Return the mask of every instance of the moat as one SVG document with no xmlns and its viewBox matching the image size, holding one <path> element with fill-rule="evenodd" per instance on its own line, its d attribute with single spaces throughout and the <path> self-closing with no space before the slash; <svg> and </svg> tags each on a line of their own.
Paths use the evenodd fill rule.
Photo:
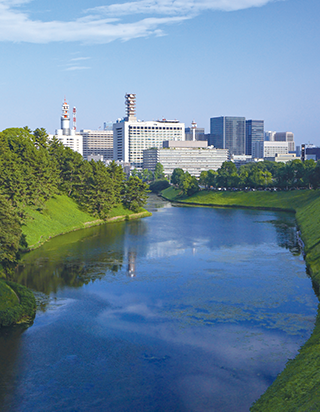
<svg viewBox="0 0 320 412">
<path fill-rule="evenodd" d="M 294 215 L 279 212 L 212 208 L 176 207 L 151 195 L 148 208 L 154 216 L 141 220 L 110 224 L 75 232 L 53 239 L 37 250 L 25 255 L 16 280 L 36 291 L 38 310 L 34 324 L 28 330 L 21 326 L 0 329 L 0 411 L 196 411 L 248 411 L 251 404 L 263 393 L 311 334 L 314 325 L 318 303 L 299 250 Z"/>
</svg>

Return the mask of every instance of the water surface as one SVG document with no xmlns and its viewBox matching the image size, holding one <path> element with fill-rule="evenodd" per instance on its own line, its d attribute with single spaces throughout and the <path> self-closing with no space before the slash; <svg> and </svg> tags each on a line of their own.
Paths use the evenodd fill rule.
<svg viewBox="0 0 320 412">
<path fill-rule="evenodd" d="M 118 223 L 92 228 L 55 238 L 39 249 L 25 255 L 17 279 L 37 292 L 39 307 L 34 324 L 31 328 L 14 327 L 0 330 L 0 404 L 5 411 L 247 411 L 252 403 L 262 394 L 310 335 L 314 325 L 318 301 L 314 293 L 296 242 L 296 229 L 293 215 L 277 212 L 248 210 L 177 207 L 153 197 L 148 205 L 154 216 L 142 220 Z"/>
</svg>

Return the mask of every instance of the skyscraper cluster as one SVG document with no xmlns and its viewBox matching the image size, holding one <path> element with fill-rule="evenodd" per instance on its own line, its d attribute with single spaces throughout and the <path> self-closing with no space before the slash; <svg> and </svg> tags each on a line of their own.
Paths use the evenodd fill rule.
<svg viewBox="0 0 320 412">
<path fill-rule="evenodd" d="M 62 106 L 61 129 L 56 130 L 55 136 L 65 145 L 82 154 L 87 159 L 110 161 L 111 159 L 128 164 L 133 168 L 141 169 L 157 161 L 161 158 L 164 163 L 168 162 L 168 170 L 183 164 L 185 169 L 189 163 L 194 175 L 199 175 L 202 170 L 206 170 L 211 166 L 216 170 L 225 160 L 241 158 L 245 161 L 252 159 L 273 158 L 281 155 L 285 156 L 294 151 L 294 136 L 292 132 L 278 132 L 264 131 L 264 120 L 248 120 L 244 117 L 229 116 L 211 117 L 210 122 L 210 134 L 205 134 L 204 128 L 198 128 L 194 119 L 190 127 L 185 128 L 185 124 L 175 120 L 139 121 L 136 116 L 136 95 L 128 92 L 125 96 L 125 117 L 116 121 L 113 125 L 109 124 L 102 130 L 83 130 L 76 132 L 75 121 L 76 111 L 74 107 L 74 124 L 70 129 L 69 106 L 65 100 Z M 181 142 L 176 144 L 169 144 L 164 142 Z"/>
</svg>

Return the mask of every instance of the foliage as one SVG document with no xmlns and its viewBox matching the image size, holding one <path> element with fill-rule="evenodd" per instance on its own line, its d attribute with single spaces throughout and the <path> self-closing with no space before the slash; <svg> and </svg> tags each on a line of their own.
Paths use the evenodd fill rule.
<svg viewBox="0 0 320 412">
<path fill-rule="evenodd" d="M 35 298 L 33 294 L 30 290 L 23 286 L 12 282 L 7 281 L 6 284 L 9 289 L 18 297 L 16 304 L 11 304 L 6 306 L 5 308 L 1 307 L 0 312 L 0 326 L 8 326 L 17 323 L 24 323 L 32 321 L 35 316 L 36 306 Z M 0 281 L 0 291 L 4 289 L 3 285 L 4 281 Z"/>
<path fill-rule="evenodd" d="M 262 161 L 264 162 L 254 162 L 246 164 L 237 169 L 233 162 L 224 162 L 217 172 L 210 170 L 206 171 L 202 171 L 198 182 L 207 189 L 211 187 L 215 188 L 219 188 L 236 189 L 234 188 L 245 189 L 251 188 L 258 189 L 262 189 L 271 187 L 284 190 L 303 188 L 316 188 L 320 187 L 320 160 L 317 164 L 312 160 L 307 160 L 304 162 L 296 159 L 285 164 L 280 162 Z"/>
<path fill-rule="evenodd" d="M 132 177 L 137 177 L 143 181 L 144 182 L 149 182 L 154 180 L 154 176 L 153 172 L 147 169 L 144 169 L 140 171 L 136 170 L 138 169 L 133 169 L 131 173 Z"/>
<path fill-rule="evenodd" d="M 138 212 L 139 208 L 143 207 L 146 203 L 148 195 L 147 196 L 148 189 L 148 185 L 141 180 L 137 177 L 130 176 L 129 180 L 124 184 L 123 197 L 123 202 L 126 207 L 134 212 Z"/>
<path fill-rule="evenodd" d="M 22 236 L 22 232 L 19 218 L 17 214 L 14 209 L 3 195 L 0 194 L 0 259 L 1 265 L 5 272 L 8 277 L 13 268 L 16 264 L 20 257 L 19 252 L 20 246 L 24 245 L 24 237 Z"/>
<path fill-rule="evenodd" d="M 8 286 L 4 280 L 0 280 L 0 312 L 8 308 L 11 308 L 19 304 L 19 300 L 17 296 L 13 290 Z"/>
<path fill-rule="evenodd" d="M 184 176 L 185 176 L 184 171 L 180 168 L 175 168 L 171 176 L 171 183 L 178 186 L 181 186 L 182 182 L 183 184 Z"/>
<path fill-rule="evenodd" d="M 155 167 L 154 176 L 154 180 L 164 180 L 165 178 L 163 165 L 162 164 L 158 162 Z"/>
<path fill-rule="evenodd" d="M 149 187 L 150 191 L 154 193 L 158 193 L 163 190 L 170 186 L 169 182 L 165 179 L 163 180 L 157 180 L 151 183 Z"/>
<path fill-rule="evenodd" d="M 185 172 L 181 169 L 180 168 L 176 168 L 173 172 L 171 178 L 171 182 L 177 187 L 182 190 L 184 194 L 190 196 L 198 191 L 199 191 L 199 185 L 197 179 L 193 176 L 191 176 L 189 172 Z"/>
</svg>

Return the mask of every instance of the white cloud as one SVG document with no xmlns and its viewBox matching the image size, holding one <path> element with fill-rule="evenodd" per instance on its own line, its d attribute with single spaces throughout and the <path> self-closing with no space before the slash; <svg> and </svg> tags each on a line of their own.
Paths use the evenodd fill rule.
<svg viewBox="0 0 320 412">
<path fill-rule="evenodd" d="M 92 57 L 76 57 L 78 58 L 73 58 L 69 61 L 73 62 L 87 60 L 91 58 Z"/>
<path fill-rule="evenodd" d="M 260 7 L 273 0 L 150 0 L 143 0 L 97 7 L 86 11 L 87 15 L 81 18 L 71 21 L 47 21 L 34 20 L 25 12 L 19 10 L 19 6 L 29 1 L 27 0 L 0 0 L 0 41 L 42 43 L 47 43 L 57 41 L 78 41 L 86 43 L 106 43 L 116 40 L 126 41 L 131 39 L 153 35 L 163 35 L 162 26 L 170 24 L 176 24 L 205 11 L 214 10 L 234 11 L 251 7 Z M 138 14 L 149 15 L 153 16 L 138 19 L 133 22 L 123 22 L 118 19 L 122 16 L 132 16 Z"/>
<path fill-rule="evenodd" d="M 139 1 L 136 1 L 97 7 L 89 10 L 91 11 L 102 12 L 111 16 L 129 15 L 136 14 L 150 14 L 175 15 L 197 14 L 209 10 L 235 11 L 252 7 L 260 7 L 270 2 L 272 0 L 143 0 Z"/>
<path fill-rule="evenodd" d="M 90 69 L 90 67 L 78 66 L 69 66 L 71 67 L 67 67 L 64 71 L 69 71 L 84 70 Z"/>
</svg>

